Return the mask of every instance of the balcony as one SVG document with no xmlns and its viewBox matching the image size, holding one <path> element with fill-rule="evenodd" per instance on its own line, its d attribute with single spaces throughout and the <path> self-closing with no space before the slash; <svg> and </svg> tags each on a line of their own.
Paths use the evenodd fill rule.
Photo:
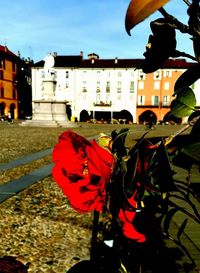
<svg viewBox="0 0 200 273">
<path fill-rule="evenodd" d="M 104 107 L 108 107 L 112 106 L 112 102 L 111 101 L 109 102 L 105 102 L 101 101 L 99 102 L 94 102 L 93 105 L 96 106 Z"/>
<path fill-rule="evenodd" d="M 137 107 L 140 108 L 147 108 L 145 107 L 154 108 L 169 108 L 171 104 L 171 102 L 167 102 L 153 103 L 150 101 L 145 102 L 137 103 Z"/>
</svg>

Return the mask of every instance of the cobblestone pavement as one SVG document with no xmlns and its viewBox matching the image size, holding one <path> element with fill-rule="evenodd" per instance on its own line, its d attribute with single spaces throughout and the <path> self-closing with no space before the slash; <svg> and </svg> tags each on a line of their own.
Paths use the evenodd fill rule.
<svg viewBox="0 0 200 273">
<path fill-rule="evenodd" d="M 28 272 L 37 273 L 64 273 L 73 265 L 79 261 L 89 258 L 92 222 L 92 214 L 79 214 L 72 210 L 68 203 L 66 198 L 50 175 L 44 179 L 22 191 L 0 204 L 0 234 L 1 238 L 0 251 L 0 256 L 9 255 L 14 256 L 25 264 L 29 263 L 29 268 Z"/>
<path fill-rule="evenodd" d="M 92 214 L 81 215 L 71 209 L 61 191 L 51 177 L 48 177 L 43 180 L 12 197 L 0 205 L 0 234 L 1 238 L 0 251 L 0 256 L 9 255 L 14 256 L 25 264 L 29 263 L 29 272 L 38 273 L 44 272 L 49 273 L 63 273 L 79 260 L 88 259 L 89 255 L 92 220 Z"/>
</svg>

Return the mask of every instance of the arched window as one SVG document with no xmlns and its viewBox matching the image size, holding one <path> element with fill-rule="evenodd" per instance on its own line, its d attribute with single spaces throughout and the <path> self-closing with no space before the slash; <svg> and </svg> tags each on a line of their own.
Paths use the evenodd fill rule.
<svg viewBox="0 0 200 273">
<path fill-rule="evenodd" d="M 16 91 L 17 90 L 13 89 L 13 97 L 12 95 L 13 99 L 16 99 Z"/>
</svg>

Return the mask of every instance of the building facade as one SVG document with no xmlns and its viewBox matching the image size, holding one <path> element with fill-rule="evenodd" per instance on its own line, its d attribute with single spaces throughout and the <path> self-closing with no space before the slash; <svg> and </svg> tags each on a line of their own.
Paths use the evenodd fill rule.
<svg viewBox="0 0 200 273">
<path fill-rule="evenodd" d="M 12 119 L 16 119 L 25 117 L 25 115 L 31 115 L 32 109 L 31 110 L 32 103 L 31 105 L 32 100 L 31 95 L 32 91 L 31 84 L 31 72 L 30 65 L 33 63 L 29 60 L 24 60 L 12 52 L 5 46 L 0 46 L 0 117 L 2 120 L 6 118 L 10 112 Z"/>
<path fill-rule="evenodd" d="M 87 59 L 83 58 L 82 51 L 80 55 L 72 56 L 59 56 L 55 53 L 51 55 L 54 57 L 54 66 L 51 68 L 55 78 L 55 84 L 54 99 L 57 101 L 65 101 L 66 105 L 66 112 L 69 118 L 81 121 L 97 120 L 109 122 L 115 120 L 122 122 L 139 123 L 143 123 L 151 119 L 155 122 L 163 121 L 167 121 L 171 102 L 175 98 L 171 96 L 174 94 L 174 84 L 178 77 L 192 64 L 183 59 L 175 60 L 171 59 L 166 62 L 162 69 L 150 74 L 144 74 L 141 69 L 138 69 L 143 60 L 141 59 L 102 59 L 95 53 L 89 54 Z M 44 65 L 44 61 L 40 61 L 32 66 L 32 83 L 33 111 L 34 113 L 34 101 L 46 99 L 43 90 L 43 84 L 46 71 Z"/>
<path fill-rule="evenodd" d="M 15 83 L 17 71 L 17 65 L 18 57 L 13 53 L 5 46 L 0 46 L 0 115 L 2 119 L 7 116 L 8 116 L 9 111 L 11 113 L 11 117 L 17 119 L 18 117 L 18 96 L 16 87 Z"/>
</svg>

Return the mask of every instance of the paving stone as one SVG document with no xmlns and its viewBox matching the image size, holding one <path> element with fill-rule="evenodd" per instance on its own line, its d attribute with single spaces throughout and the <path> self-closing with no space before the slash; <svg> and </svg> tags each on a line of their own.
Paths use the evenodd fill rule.
<svg viewBox="0 0 200 273">
<path fill-rule="evenodd" d="M 23 165 L 24 165 L 33 161 L 49 155 L 52 153 L 52 149 L 53 148 L 44 150 L 34 153 L 31 154 L 23 157 L 18 158 L 7 163 L 1 163 L 0 166 L 0 171 L 4 171 L 13 168 Z"/>
</svg>

